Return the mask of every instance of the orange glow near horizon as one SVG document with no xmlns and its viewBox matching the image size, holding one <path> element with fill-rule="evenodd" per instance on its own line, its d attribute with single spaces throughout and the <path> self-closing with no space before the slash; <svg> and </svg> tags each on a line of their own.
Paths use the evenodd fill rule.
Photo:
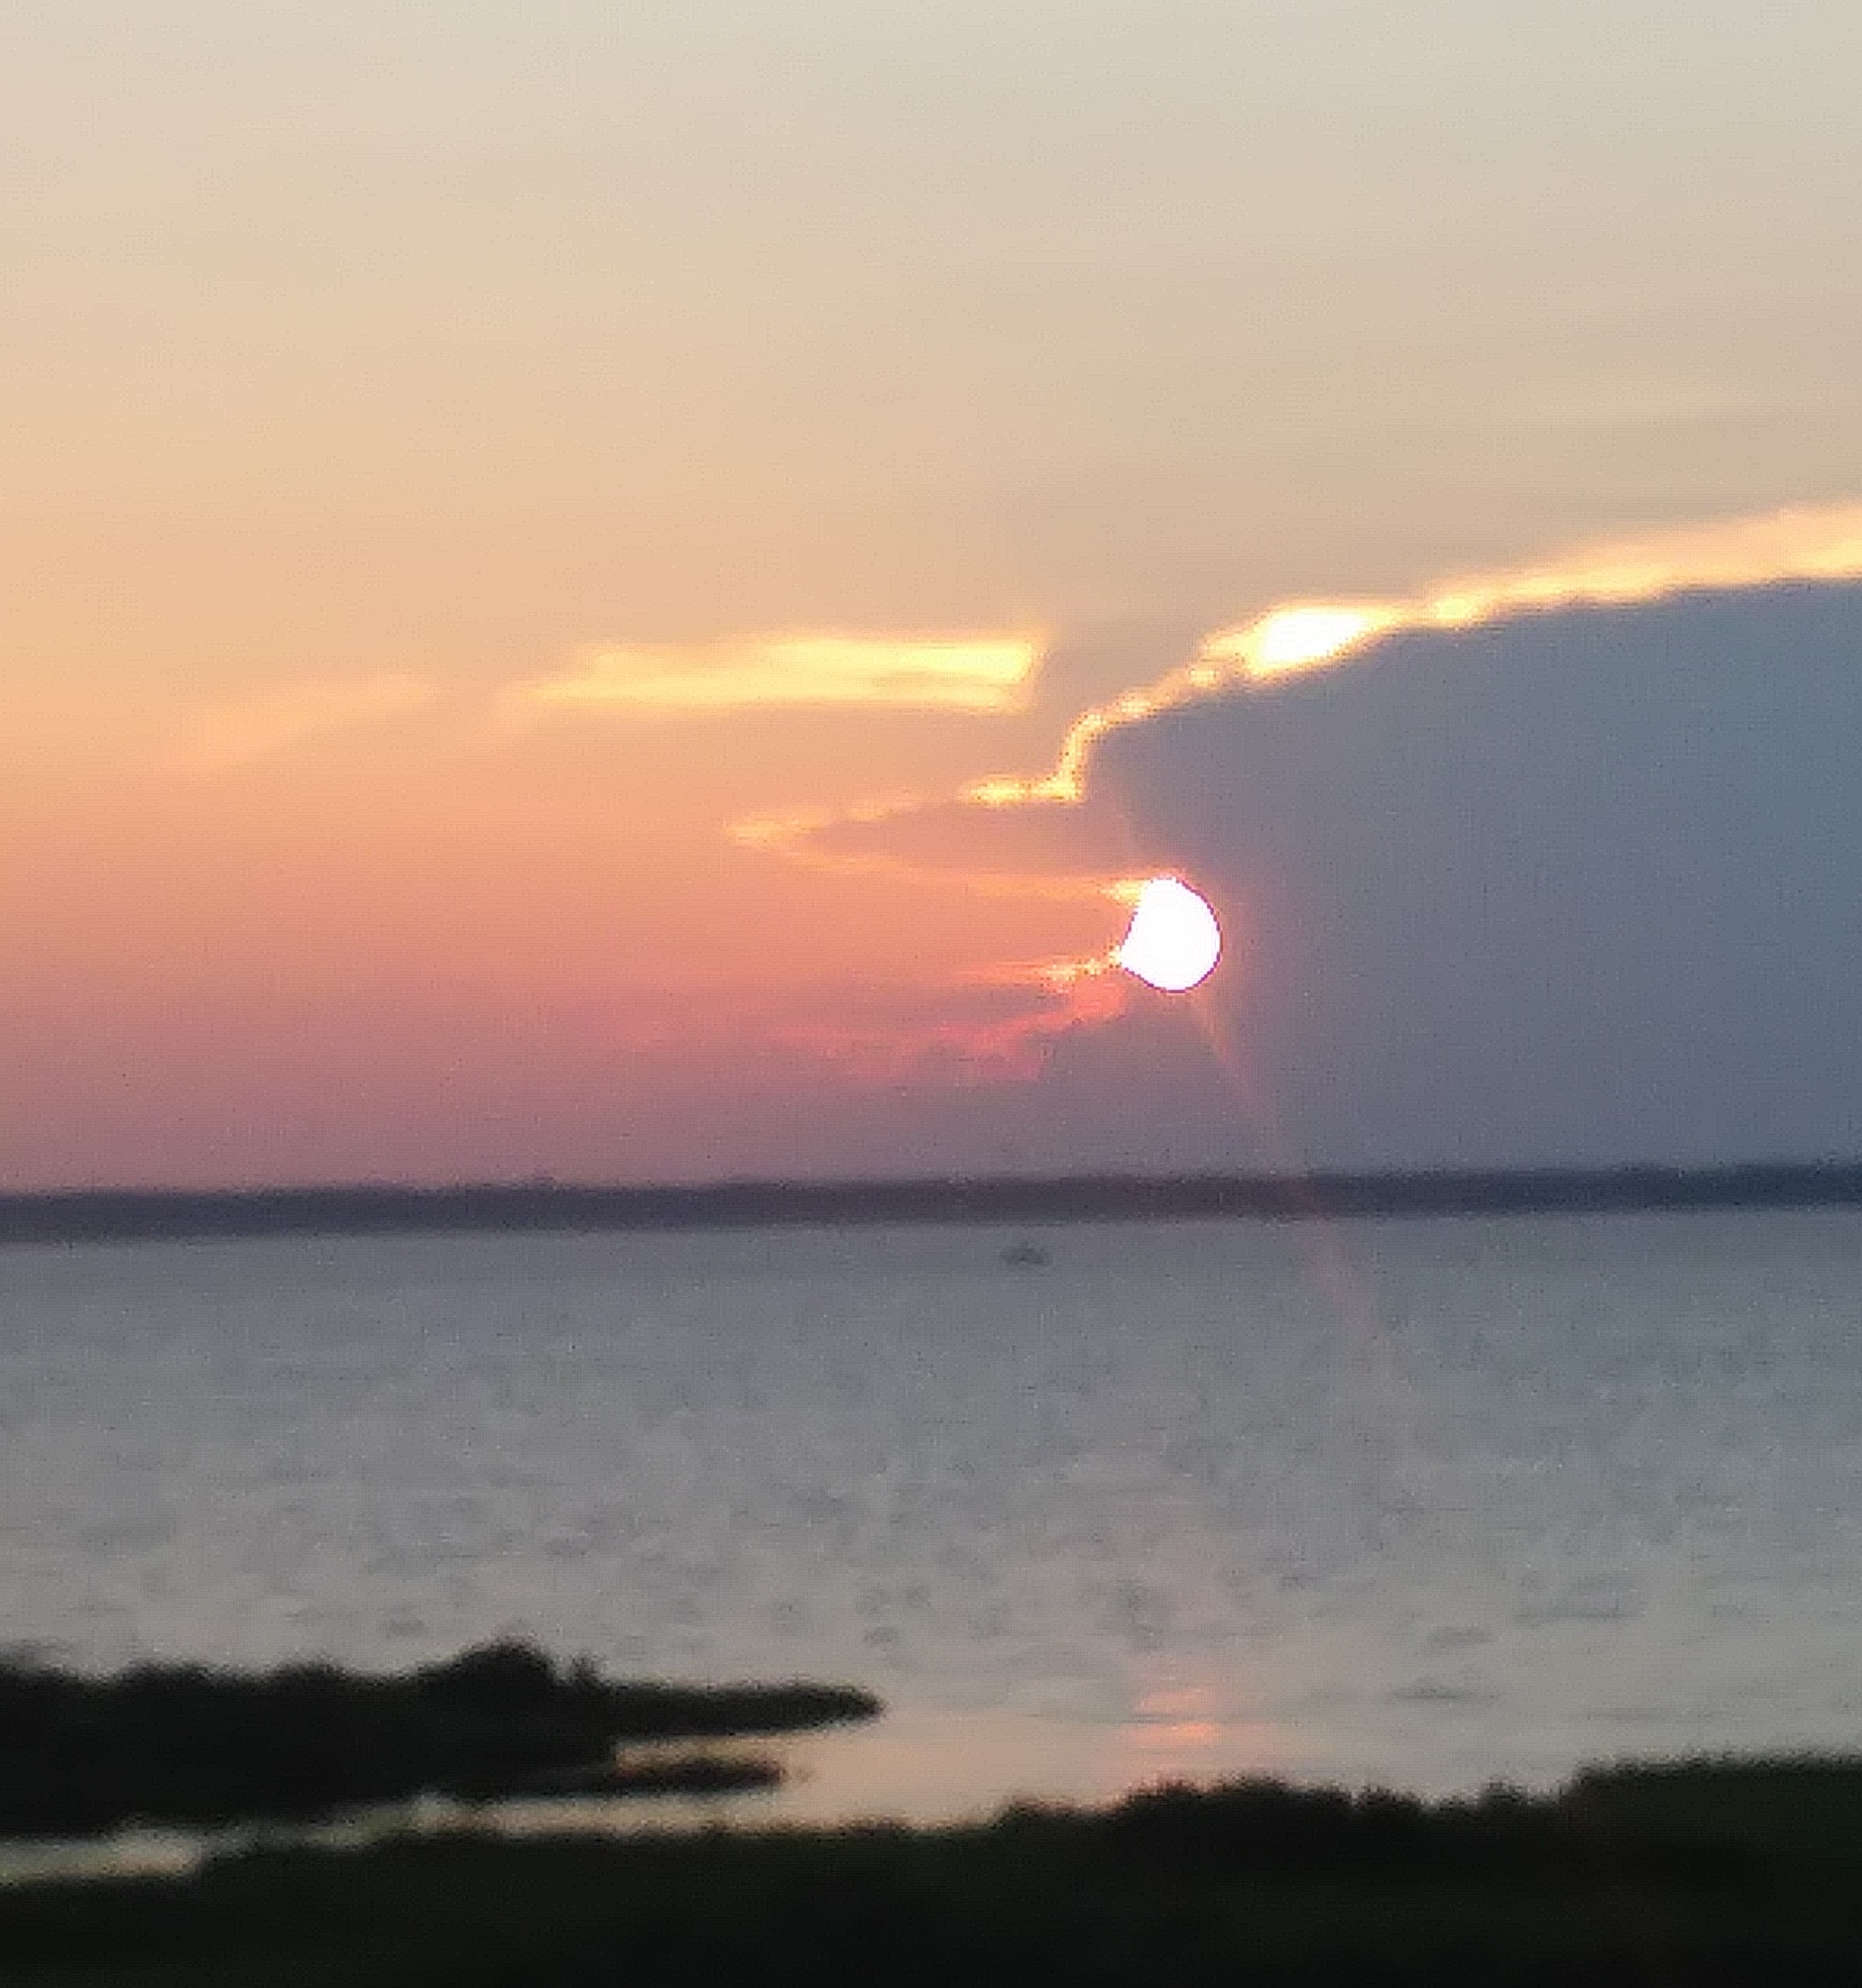
<svg viewBox="0 0 1862 1988">
<path fill-rule="evenodd" d="M 1405 631 L 1453 631 L 1574 606 L 1638 603 L 1690 590 L 1862 578 L 1862 505 L 1675 531 L 1380 599 L 1299 600 L 1205 636 L 1177 667 L 1057 713 L 1045 770 L 982 771 L 1004 738 L 1027 738 L 1064 688 L 1051 681 L 1031 706 L 1045 651 L 1034 636 L 870 638 L 757 637 L 689 647 L 669 677 L 591 670 L 585 662 L 468 705 L 428 654 L 387 655 L 347 680 L 315 674 L 224 697 L 178 727 L 165 712 L 154 746 L 107 708 L 89 738 L 120 722 L 116 778 L 100 784 L 74 755 L 63 770 L 25 769 L 0 797 L 16 848 L 12 915 L 34 937 L 14 975 L 15 999 L 62 1015 L 72 985 L 118 990 L 162 1014 L 223 997 L 270 1013 L 288 989 L 309 1001 L 411 1003 L 428 987 L 457 988 L 460 1012 L 536 1013 L 547 1003 L 586 1003 L 592 1033 L 650 1062 L 710 1065 L 726 1053 L 802 1051 L 835 1069 L 889 1083 L 913 1070 L 1023 1078 L 1070 1032 L 1099 1028 L 1145 1003 L 1118 958 L 1139 895 L 1169 852 L 1134 848 L 1102 809 L 1086 819 L 1100 741 L 1167 712 L 1217 698 L 1284 695 L 1312 671 L 1370 657 Z M 626 731 L 624 777 L 595 717 Z M 863 768 L 897 782 L 862 797 Z M 1222 904 L 1221 921 L 1240 930 L 1249 907 Z M 205 1069 L 221 1042 L 186 1049 Z"/>
</svg>

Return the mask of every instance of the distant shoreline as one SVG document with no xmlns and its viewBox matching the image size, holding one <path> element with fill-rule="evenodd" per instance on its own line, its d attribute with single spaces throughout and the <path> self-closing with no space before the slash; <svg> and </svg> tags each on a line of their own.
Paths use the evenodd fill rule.
<svg viewBox="0 0 1862 1988">
<path fill-rule="evenodd" d="M 892 1225 L 1021 1225 L 1194 1218 L 1269 1220 L 1862 1207 L 1862 1161 L 1753 1164 L 1707 1168 L 1634 1165 L 1611 1168 L 1269 1175 L 999 1176 L 832 1182 L 757 1181 L 655 1186 L 573 1186 L 552 1182 L 304 1186 L 235 1190 L 85 1190 L 0 1195 L 0 1246 L 162 1239 L 253 1239 L 280 1236 L 706 1230 Z"/>
</svg>

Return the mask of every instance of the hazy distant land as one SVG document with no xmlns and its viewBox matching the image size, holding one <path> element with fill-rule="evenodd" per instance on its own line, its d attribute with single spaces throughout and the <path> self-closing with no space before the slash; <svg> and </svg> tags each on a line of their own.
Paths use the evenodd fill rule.
<svg viewBox="0 0 1862 1988">
<path fill-rule="evenodd" d="M 1483 1215 L 1862 1206 L 1862 1161 L 1689 1168 L 1639 1165 L 1612 1168 L 1263 1175 L 996 1176 L 830 1182 L 759 1181 L 653 1186 L 576 1186 L 545 1181 L 429 1186 L 368 1184 L 212 1191 L 91 1190 L 0 1195 L 0 1244 L 334 1235 L 709 1229 L 895 1224 L 1011 1225 L 1198 1218 L 1304 1219 L 1358 1216 Z"/>
</svg>

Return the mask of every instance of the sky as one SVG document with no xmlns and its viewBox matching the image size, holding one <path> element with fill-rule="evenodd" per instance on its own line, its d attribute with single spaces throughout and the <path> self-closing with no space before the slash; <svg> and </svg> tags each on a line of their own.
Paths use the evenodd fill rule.
<svg viewBox="0 0 1862 1988">
<path fill-rule="evenodd" d="M 1862 19 L 1849 4 L 1375 4 L 850 0 L 69 0 L 0 16 L 0 1186 L 554 1177 L 607 1180 L 1126 1168 L 1788 1158 L 1862 1152 L 1853 966 L 1862 676 L 1862 178 L 1853 169 Z M 1229 941 L 1216 976 L 1191 995 L 1155 997 L 1110 966 L 1138 880 L 1162 873 L 1205 891 Z"/>
</svg>

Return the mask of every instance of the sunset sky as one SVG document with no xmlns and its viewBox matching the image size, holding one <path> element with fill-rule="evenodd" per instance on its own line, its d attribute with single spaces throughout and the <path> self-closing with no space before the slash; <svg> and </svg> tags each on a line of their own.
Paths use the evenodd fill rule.
<svg viewBox="0 0 1862 1988">
<path fill-rule="evenodd" d="M 1862 672 L 1862 14 L 1850 4 L 1515 4 L 581 0 L 66 0 L 0 13 L 0 1186 L 532 1176 L 617 1179 L 1035 1168 L 1789 1157 L 1860 1152 Z M 1216 978 L 1173 1000 L 1111 969 L 1135 881 L 1164 872 L 1206 889 L 1229 937 Z"/>
</svg>

